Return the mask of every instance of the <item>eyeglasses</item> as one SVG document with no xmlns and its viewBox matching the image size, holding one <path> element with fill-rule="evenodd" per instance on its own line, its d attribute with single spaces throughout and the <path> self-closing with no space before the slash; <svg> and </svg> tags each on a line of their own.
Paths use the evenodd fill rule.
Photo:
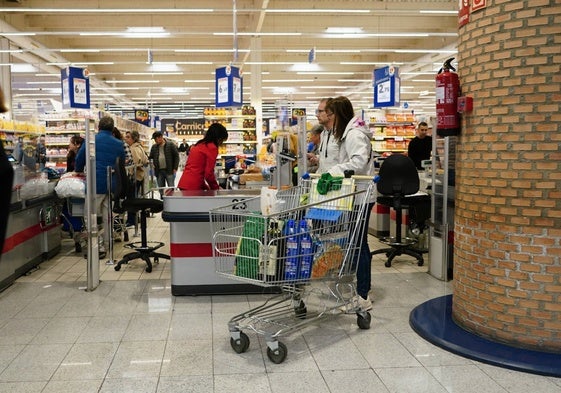
<svg viewBox="0 0 561 393">
<path fill-rule="evenodd" d="M 327 112 L 323 109 L 316 109 L 315 114 L 316 112 L 316 116 L 317 115 L 323 112 Z"/>
</svg>

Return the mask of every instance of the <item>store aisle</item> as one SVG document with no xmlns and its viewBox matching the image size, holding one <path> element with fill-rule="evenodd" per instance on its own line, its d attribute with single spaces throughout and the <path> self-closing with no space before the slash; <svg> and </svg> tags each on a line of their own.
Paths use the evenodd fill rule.
<svg viewBox="0 0 561 393">
<path fill-rule="evenodd" d="M 22 278 L 0 295 L 0 391 L 29 393 L 114 392 L 178 393 L 193 392 L 413 392 L 417 393 L 462 392 L 561 392 L 561 379 L 516 372 L 487 365 L 456 356 L 429 344 L 411 330 L 407 321 L 411 309 L 424 301 L 451 292 L 451 284 L 438 281 L 426 273 L 426 267 L 418 267 L 411 258 L 403 257 L 386 269 L 380 256 L 373 258 L 373 304 L 371 330 L 358 330 L 355 315 L 339 315 L 317 326 L 313 325 L 282 339 L 288 348 L 288 359 L 278 366 L 267 359 L 265 342 L 249 331 L 250 347 L 246 353 L 236 354 L 230 346 L 227 322 L 234 315 L 260 303 L 267 295 L 176 297 L 170 295 L 169 262 L 159 263 L 150 274 L 143 272 L 143 262 L 136 261 L 117 272 L 102 263 L 101 286 L 91 293 L 85 292 L 85 259 L 73 253 L 73 243 L 65 240 L 63 252 L 55 259 L 42 264 L 41 268 Z M 149 220 L 151 236 L 169 242 L 168 225 L 157 215 Z M 116 253 L 123 253 L 122 245 L 118 243 Z"/>
</svg>

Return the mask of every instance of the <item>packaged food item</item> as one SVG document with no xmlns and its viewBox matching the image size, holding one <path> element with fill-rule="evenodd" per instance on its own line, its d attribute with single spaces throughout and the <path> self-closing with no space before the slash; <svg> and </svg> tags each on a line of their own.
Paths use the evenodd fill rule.
<svg viewBox="0 0 561 393">
<path fill-rule="evenodd" d="M 336 244 L 330 244 L 323 252 L 316 257 L 312 269 L 312 278 L 320 278 L 324 277 L 330 273 L 330 272 L 335 271 L 340 268 L 344 257 L 342 247 Z"/>
</svg>

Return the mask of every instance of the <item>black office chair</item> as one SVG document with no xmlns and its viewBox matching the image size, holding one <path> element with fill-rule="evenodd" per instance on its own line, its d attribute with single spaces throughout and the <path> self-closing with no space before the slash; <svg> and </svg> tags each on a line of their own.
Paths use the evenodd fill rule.
<svg viewBox="0 0 561 393">
<path fill-rule="evenodd" d="M 401 230 L 402 224 L 402 209 L 415 201 L 409 196 L 418 192 L 420 183 L 418 173 L 414 163 L 409 157 L 401 154 L 393 154 L 384 160 L 380 168 L 379 174 L 380 178 L 377 184 L 377 190 L 380 195 L 377 198 L 377 203 L 393 207 L 396 213 L 396 230 L 395 237 L 387 237 L 379 240 L 391 247 L 373 251 L 370 255 L 380 254 L 385 253 L 388 259 L 385 263 L 385 267 L 391 267 L 392 260 L 397 256 L 404 254 L 409 255 L 416 258 L 420 267 L 424 264 L 422 253 L 416 250 L 412 247 L 418 240 L 402 236 Z"/>
<path fill-rule="evenodd" d="M 140 212 L 141 241 L 128 243 L 124 247 L 135 250 L 125 255 L 114 267 L 115 271 L 119 271 L 122 264 L 126 264 L 130 261 L 139 258 L 143 259 L 146 263 L 146 272 L 150 273 L 153 267 L 150 258 L 153 258 L 154 263 L 159 263 L 159 258 L 170 259 L 169 255 L 157 252 L 155 251 L 164 246 L 164 242 L 152 241 L 147 241 L 147 218 L 149 214 L 163 211 L 163 201 L 151 198 L 131 198 L 124 201 L 123 207 L 126 211 L 133 212 Z"/>
<path fill-rule="evenodd" d="M 155 263 L 159 263 L 159 258 L 170 259 L 170 255 L 156 252 L 156 250 L 164 246 L 163 242 L 147 240 L 147 218 L 149 214 L 163 211 L 163 203 L 160 199 L 150 198 L 129 197 L 123 201 L 121 207 L 123 211 L 127 211 L 130 214 L 140 212 L 141 241 L 128 243 L 124 247 L 134 250 L 123 257 L 114 267 L 115 271 L 120 271 L 122 264 L 128 264 L 129 261 L 139 258 L 143 259 L 146 263 L 146 272 L 150 273 L 153 267 L 151 259 L 152 257 Z M 122 185 L 126 183 L 128 179 L 126 171 L 118 160 L 115 173 L 116 179 L 116 183 Z M 123 189 L 119 191 L 126 195 Z"/>
</svg>

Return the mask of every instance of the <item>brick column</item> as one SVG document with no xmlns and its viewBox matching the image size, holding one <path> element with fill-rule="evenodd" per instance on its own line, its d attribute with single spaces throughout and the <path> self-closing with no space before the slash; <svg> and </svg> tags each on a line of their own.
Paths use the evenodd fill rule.
<svg viewBox="0 0 561 393">
<path fill-rule="evenodd" d="M 485 338 L 519 347 L 561 353 L 561 59 L 561 0 L 487 0 L 487 8 L 471 14 L 469 23 L 459 29 L 459 48 L 458 65 L 463 94 L 474 97 L 474 111 L 463 118 L 462 133 L 457 144 L 453 317 L 460 326 Z"/>
</svg>

